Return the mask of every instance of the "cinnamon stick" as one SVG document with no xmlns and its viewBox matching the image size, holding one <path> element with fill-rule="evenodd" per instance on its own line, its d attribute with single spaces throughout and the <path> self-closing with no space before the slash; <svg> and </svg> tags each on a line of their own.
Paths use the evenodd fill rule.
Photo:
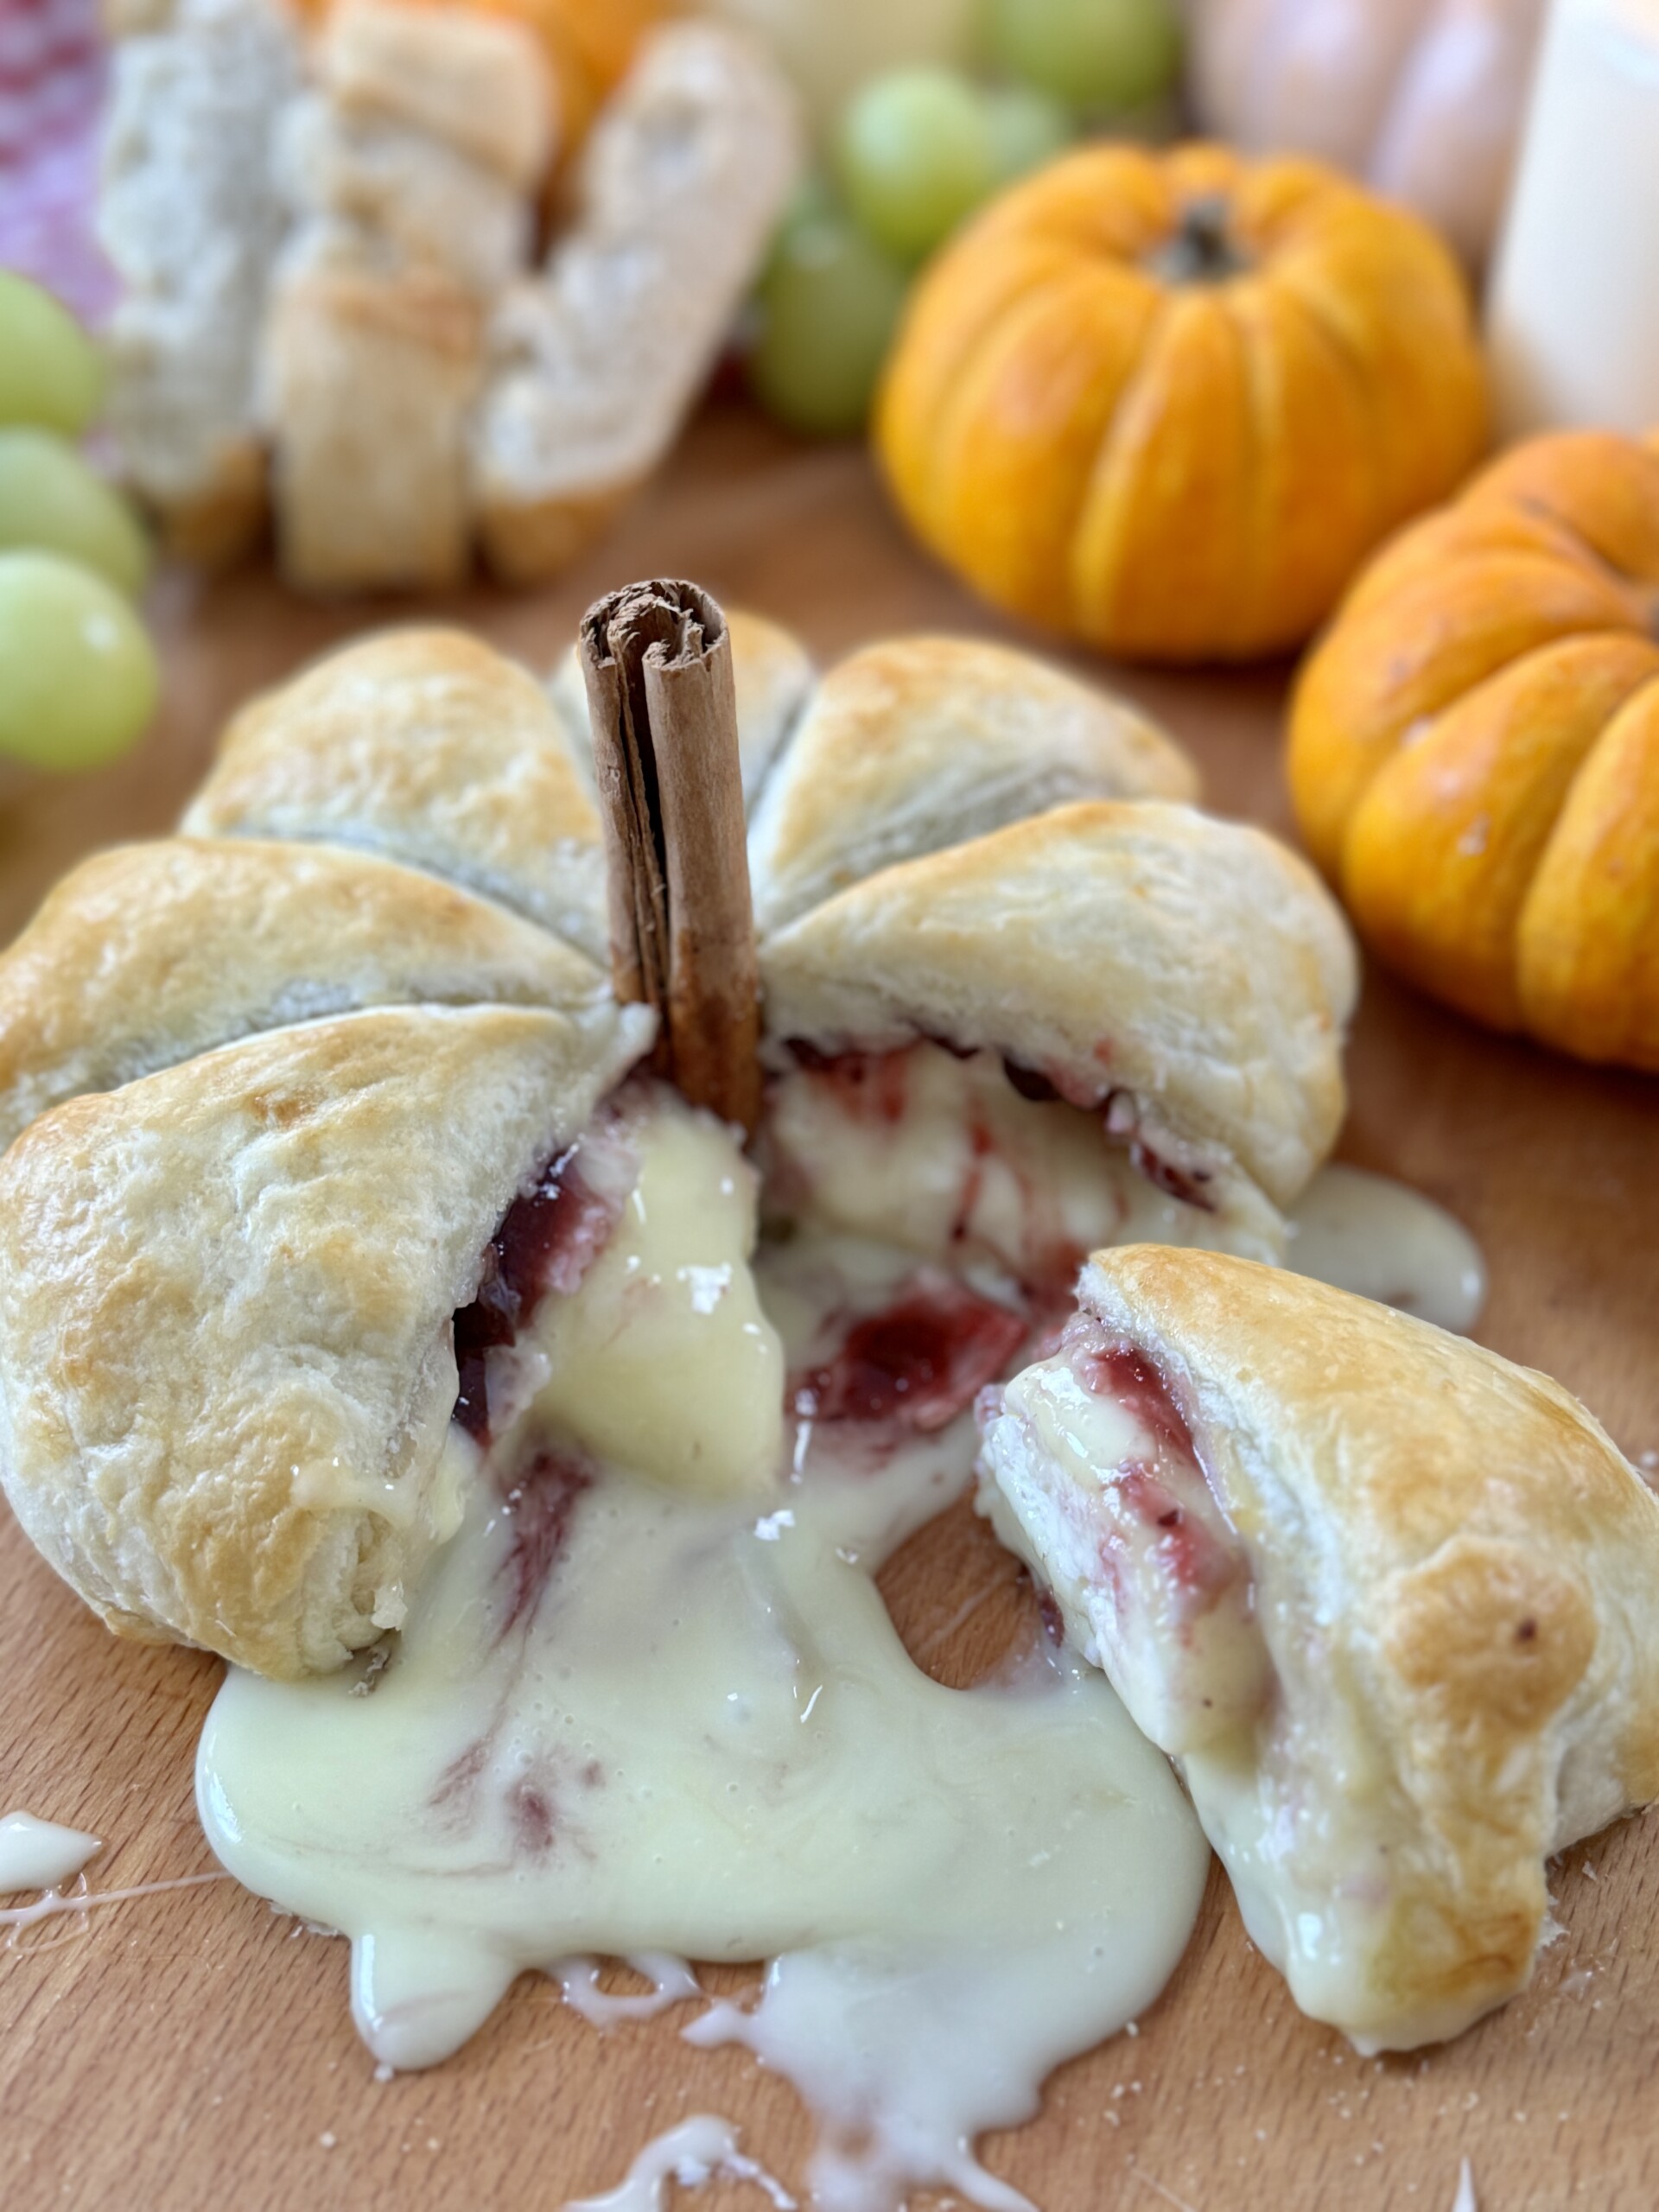
<svg viewBox="0 0 1659 2212">
<path fill-rule="evenodd" d="M 660 1020 L 652 1066 L 692 1102 L 753 1133 L 760 1103 L 759 976 L 749 880 L 731 649 L 725 618 L 715 600 L 692 583 L 652 580 L 610 594 L 588 609 L 580 639 L 606 844 L 613 978 L 619 999 L 652 1004 Z"/>
</svg>

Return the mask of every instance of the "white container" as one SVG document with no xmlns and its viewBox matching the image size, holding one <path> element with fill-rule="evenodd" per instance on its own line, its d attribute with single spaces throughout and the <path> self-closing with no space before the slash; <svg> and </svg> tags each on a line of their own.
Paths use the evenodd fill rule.
<svg viewBox="0 0 1659 2212">
<path fill-rule="evenodd" d="M 822 133 L 831 126 L 849 93 L 868 77 L 899 66 L 919 63 L 965 64 L 972 55 L 977 0 L 704 0 L 705 10 L 760 32 L 772 45 L 800 89 L 815 127 Z"/>
<path fill-rule="evenodd" d="M 1659 0 L 1551 0 L 1511 200 L 1492 277 L 1487 317 L 1499 433 L 1509 438 L 1548 427 L 1595 425 L 1635 433 L 1659 428 Z"/>
</svg>

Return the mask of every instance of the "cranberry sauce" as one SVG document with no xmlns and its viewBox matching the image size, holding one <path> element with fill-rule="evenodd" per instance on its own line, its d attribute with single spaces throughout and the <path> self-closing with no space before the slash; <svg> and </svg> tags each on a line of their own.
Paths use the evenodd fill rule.
<svg viewBox="0 0 1659 2212">
<path fill-rule="evenodd" d="M 1018 1095 L 1031 1102 L 1044 1103 L 1059 1102 L 1061 1095 L 1054 1082 L 1042 1071 L 1026 1066 L 1004 1054 L 1002 1064 L 1007 1080 Z"/>
<path fill-rule="evenodd" d="M 444 1829 L 454 1835 L 477 1831 L 504 1811 L 513 1857 L 541 1861 L 553 1851 L 569 1825 L 563 1808 L 573 1783 L 591 1789 L 601 1777 L 599 1765 L 590 1758 L 577 1769 L 556 1752 L 538 1751 L 503 1782 L 499 1769 L 503 1735 L 512 1724 L 512 1701 L 504 1696 L 484 1730 L 439 1773 L 428 1801 Z M 518 1460 L 502 1491 L 508 1543 L 496 1570 L 492 1631 L 497 1643 L 531 1624 L 570 1545 L 577 1505 L 595 1480 L 593 1468 L 575 1452 L 543 1446 Z"/>
<path fill-rule="evenodd" d="M 505 1496 L 511 1541 L 499 1571 L 505 1600 L 499 1631 L 504 1636 L 533 1615 L 569 1547 L 576 1506 L 594 1481 L 594 1470 L 578 1452 L 543 1445 L 520 1464 Z"/>
<path fill-rule="evenodd" d="M 1155 1465 L 1139 1459 L 1128 1461 L 1109 1478 L 1119 1515 L 1154 1541 L 1162 1572 L 1182 1600 L 1181 1613 L 1188 1618 L 1204 1611 L 1248 1574 L 1247 1560 L 1203 1468 L 1189 1425 L 1179 1409 L 1165 1379 L 1144 1352 L 1128 1344 L 1105 1339 L 1097 1324 L 1079 1323 L 1068 1345 L 1071 1370 L 1087 1389 L 1121 1406 L 1155 1442 Z M 1103 1556 L 1103 1569 L 1114 1570 L 1116 1561 Z"/>
<path fill-rule="evenodd" d="M 796 1380 L 791 1392 L 797 1412 L 804 1417 L 829 1421 L 889 1423 L 925 1434 L 943 1427 L 971 1402 L 977 1392 L 1003 1371 L 1025 1339 L 1027 1325 L 1020 1316 L 943 1275 L 929 1271 L 918 1274 L 905 1296 L 890 1308 L 854 1322 L 833 1358 Z"/>
<path fill-rule="evenodd" d="M 1179 1616 L 1185 1619 L 1203 1610 L 1238 1582 L 1242 1568 L 1238 1553 L 1211 1526 L 1190 1492 L 1185 1503 L 1150 1467 L 1131 1461 L 1111 1478 L 1120 1512 L 1140 1522 L 1156 1543 L 1160 1567 L 1182 1601 Z"/>
<path fill-rule="evenodd" d="M 1184 1169 L 1164 1159 L 1138 1137 L 1132 1141 L 1129 1149 L 1132 1164 L 1145 1179 L 1170 1197 L 1212 1214 L 1217 1211 L 1217 1200 L 1206 1186 L 1212 1178 L 1209 1170 L 1196 1167 Z"/>
<path fill-rule="evenodd" d="M 513 1200 L 487 1249 L 473 1303 L 454 1313 L 454 1335 L 460 1389 L 452 1417 L 483 1446 L 491 1440 L 491 1419 L 487 1384 L 487 1355 L 492 1348 L 511 1345 L 531 1322 L 543 1297 L 550 1292 L 568 1296 L 576 1290 L 612 1233 L 620 1210 L 614 1199 L 593 1189 L 582 1177 L 574 1146 L 544 1168 L 531 1189 Z"/>
<path fill-rule="evenodd" d="M 1190 1429 L 1173 1401 L 1166 1382 L 1142 1352 L 1124 1343 L 1103 1343 L 1092 1332 L 1089 1338 L 1078 1337 L 1071 1349 L 1071 1366 L 1084 1387 L 1096 1396 L 1109 1397 L 1176 1454 L 1195 1467 L 1198 1463 Z"/>
<path fill-rule="evenodd" d="M 802 1039 L 790 1039 L 787 1047 L 799 1065 L 808 1073 L 832 1086 L 842 1110 L 855 1122 L 896 1125 L 906 1110 L 909 1088 L 908 1047 L 882 1054 L 854 1051 L 829 1054 Z"/>
</svg>

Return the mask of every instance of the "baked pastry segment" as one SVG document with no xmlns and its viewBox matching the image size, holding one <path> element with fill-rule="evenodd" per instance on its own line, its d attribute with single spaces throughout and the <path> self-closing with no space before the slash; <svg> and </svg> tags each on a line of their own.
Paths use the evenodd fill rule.
<svg viewBox="0 0 1659 2212">
<path fill-rule="evenodd" d="M 925 1036 L 961 1050 L 991 1048 L 1044 1080 L 1074 1106 L 1107 1106 L 1113 1134 L 1147 1144 L 1168 1168 L 1224 1205 L 1289 1204 L 1330 1149 L 1344 1107 L 1339 1052 L 1357 978 L 1342 916 L 1308 867 L 1265 834 L 1160 801 L 1080 803 L 880 872 L 762 940 L 761 964 L 772 1052 L 798 1039 L 824 1053 L 892 1051 Z"/>
<path fill-rule="evenodd" d="M 1251 1936 L 1286 1974 L 1299 2005 L 1370 2050 L 1409 2047 L 1456 2033 L 1524 1986 L 1548 1917 L 1544 1859 L 1659 1792 L 1659 1654 L 1651 1624 L 1659 1574 L 1659 1504 L 1586 1411 L 1560 1386 L 1458 1337 L 1310 1281 L 1218 1255 L 1140 1246 L 1095 1255 L 1079 1285 L 1080 1312 L 1054 1357 L 1025 1371 L 982 1414 L 994 1518 L 1052 1586 L 1073 1637 L 1109 1675 L 1140 1724 L 1180 1761 L 1200 1820 L 1230 1870 Z"/>
<path fill-rule="evenodd" d="M 583 1015 L 490 1007 L 365 1012 L 248 1039 L 107 1095 L 77 1099 L 37 1121 L 0 1162 L 0 1467 L 16 1516 L 45 1556 L 114 1630 L 145 1640 L 187 1640 L 278 1677 L 328 1669 L 400 1621 L 405 1586 L 458 1521 L 452 1314 L 473 1297 L 487 1243 L 508 1205 L 648 1046 L 651 1018 L 638 1008 Z"/>
<path fill-rule="evenodd" d="M 365 849 L 416 866 L 495 899 L 602 960 L 607 944 L 601 835 L 597 813 L 573 763 L 562 726 L 542 687 L 523 669 L 466 633 L 438 628 L 387 632 L 322 659 L 285 685 L 251 702 L 227 726 L 215 765 L 181 825 L 188 835 L 312 840 Z"/>
<path fill-rule="evenodd" d="M 750 850 L 758 925 L 763 931 L 779 927 L 884 867 L 966 841 L 1068 802 L 1095 798 L 1196 799 L 1199 780 L 1192 762 L 1160 729 L 1130 707 L 1036 658 L 995 645 L 945 637 L 913 636 L 873 645 L 842 661 L 825 677 L 756 813 Z"/>
<path fill-rule="evenodd" d="M 365 854 L 279 842 L 176 839 L 100 853 L 57 885 L 22 936 L 0 957 L 0 1151 L 48 1109 L 83 1093 L 108 1090 L 245 1035 L 346 1011 L 398 1003 L 506 1003 L 579 1009 L 597 1004 L 607 989 L 601 972 L 559 939 L 495 905 L 418 872 Z"/>
</svg>

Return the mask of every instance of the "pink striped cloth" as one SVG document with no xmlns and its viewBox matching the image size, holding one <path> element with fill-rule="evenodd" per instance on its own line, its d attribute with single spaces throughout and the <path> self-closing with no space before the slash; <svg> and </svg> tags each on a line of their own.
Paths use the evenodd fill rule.
<svg viewBox="0 0 1659 2212">
<path fill-rule="evenodd" d="M 107 71 L 97 0 L 0 0 L 0 267 L 18 270 L 52 289 L 83 320 L 99 322 L 112 303 L 116 283 L 92 233 L 97 172 L 97 132 Z"/>
</svg>

